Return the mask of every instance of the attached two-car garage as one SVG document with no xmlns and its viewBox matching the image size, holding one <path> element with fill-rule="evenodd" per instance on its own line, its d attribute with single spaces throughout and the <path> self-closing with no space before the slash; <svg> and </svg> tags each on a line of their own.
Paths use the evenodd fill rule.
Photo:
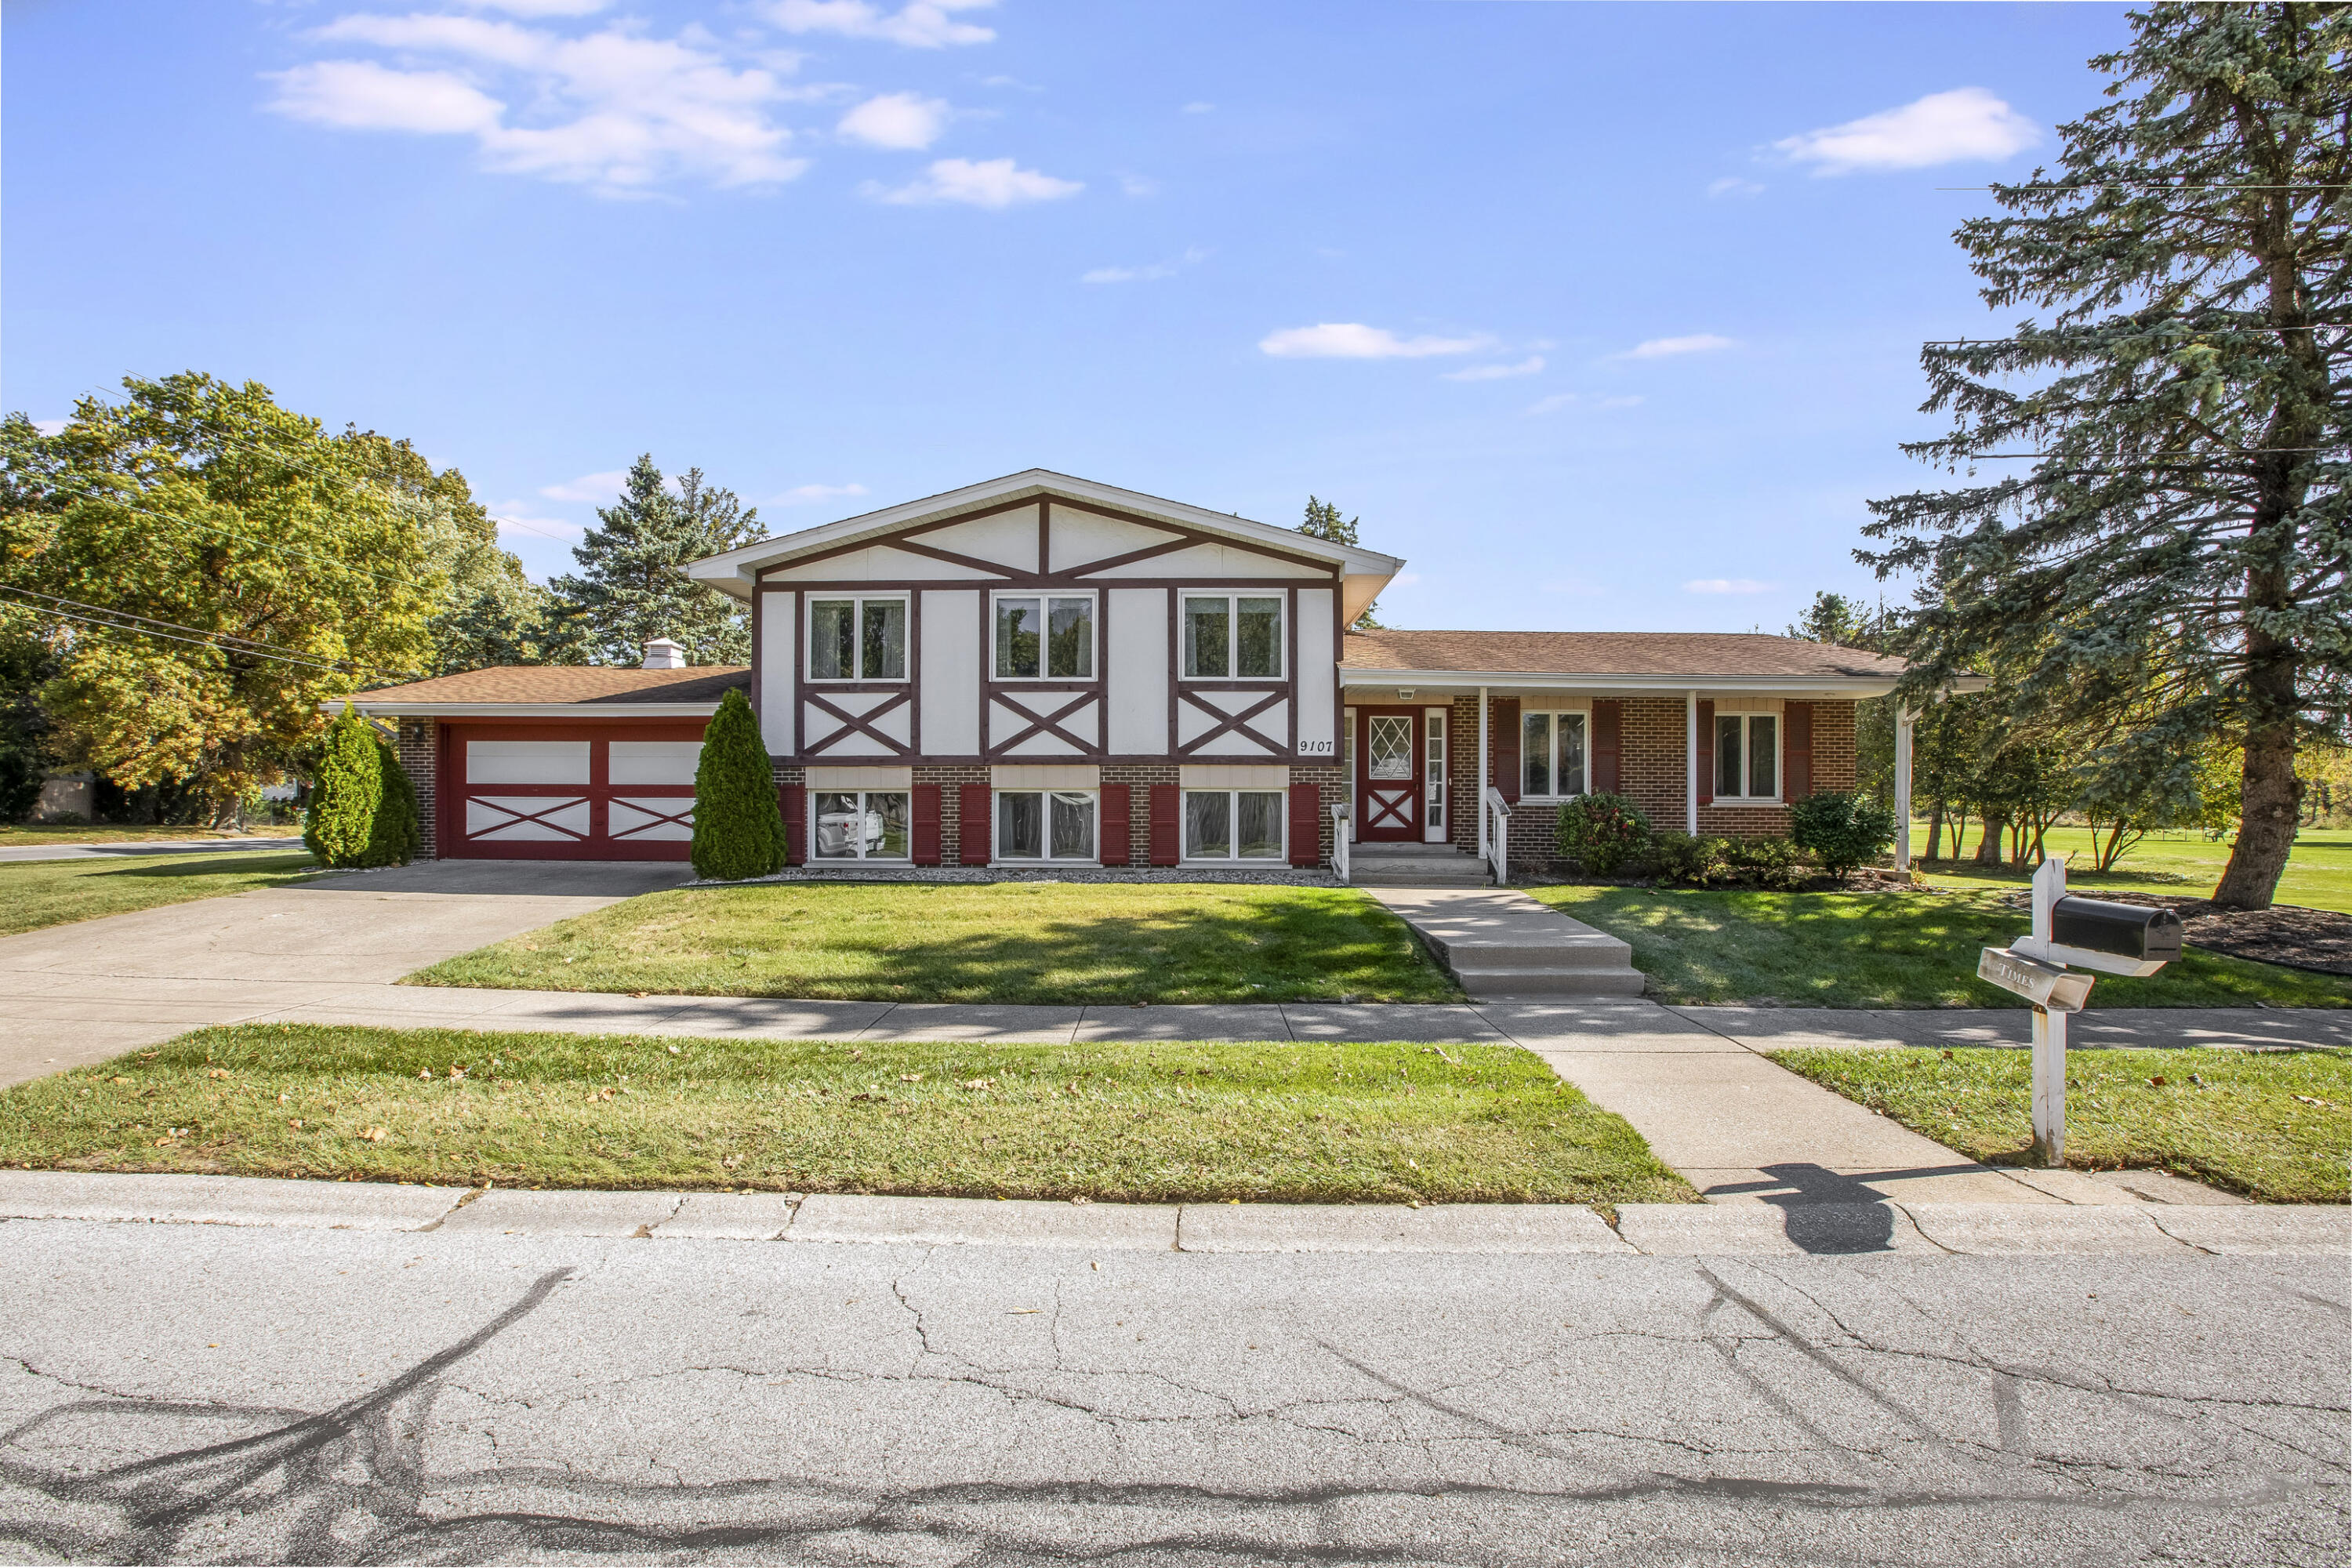
<svg viewBox="0 0 2352 1568">
<path fill-rule="evenodd" d="M 686 860 L 691 839 L 695 778 L 706 721 L 695 717 L 606 723 L 442 722 L 438 762 L 438 853 L 448 858 Z"/>
</svg>

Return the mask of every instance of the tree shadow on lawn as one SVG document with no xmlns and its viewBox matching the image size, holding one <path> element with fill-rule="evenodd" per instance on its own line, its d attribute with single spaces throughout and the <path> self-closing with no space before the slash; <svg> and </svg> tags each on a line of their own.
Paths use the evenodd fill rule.
<svg viewBox="0 0 2352 1568">
<path fill-rule="evenodd" d="M 231 855 L 162 864 L 135 862 L 85 873 L 84 877 L 69 879 L 106 884 L 119 879 L 168 881 L 224 876 L 285 873 L 304 870 L 323 870 L 308 852 L 264 854 L 243 850 Z M 89 862 L 43 862 L 37 864 L 81 866 Z"/>
</svg>

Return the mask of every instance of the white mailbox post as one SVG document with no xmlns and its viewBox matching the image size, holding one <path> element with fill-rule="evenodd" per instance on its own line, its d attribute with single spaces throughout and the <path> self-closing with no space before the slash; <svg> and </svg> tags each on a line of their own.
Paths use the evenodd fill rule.
<svg viewBox="0 0 2352 1568">
<path fill-rule="evenodd" d="M 2086 1005 L 2094 976 L 2070 973 L 2067 964 L 2137 977 L 2155 973 L 2180 952 L 2180 921 L 2172 910 L 2070 897 L 2065 892 L 2065 862 L 2053 858 L 2043 860 L 2032 879 L 2032 931 L 2007 948 L 1985 948 L 1981 952 L 1978 976 L 2032 1003 L 2032 1120 L 2036 1157 L 2047 1167 L 2063 1163 L 2067 1016 Z"/>
</svg>

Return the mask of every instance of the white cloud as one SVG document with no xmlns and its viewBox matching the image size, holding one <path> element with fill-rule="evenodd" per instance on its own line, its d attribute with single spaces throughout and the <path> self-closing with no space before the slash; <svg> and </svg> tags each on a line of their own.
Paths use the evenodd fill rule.
<svg viewBox="0 0 2352 1568">
<path fill-rule="evenodd" d="M 45 437 L 54 437 L 62 433 L 68 424 L 68 420 L 60 418 L 36 420 L 32 422 L 39 434 Z"/>
<path fill-rule="evenodd" d="M 1189 248 L 1179 257 L 1139 267 L 1108 267 L 1093 269 L 1082 275 L 1080 281 L 1089 284 L 1102 284 L 1157 280 L 1171 277 L 1205 259 L 1210 252 L 1195 246 Z"/>
<path fill-rule="evenodd" d="M 918 152 L 929 147 L 943 131 L 951 110 L 945 101 L 923 98 L 910 91 L 877 96 L 853 108 L 843 116 L 836 128 L 839 134 L 876 148 Z"/>
<path fill-rule="evenodd" d="M 1645 360 L 1717 351 L 1734 346 L 1734 341 L 1718 335 L 1705 333 L 1648 340 L 1612 358 Z"/>
<path fill-rule="evenodd" d="M 1524 412 L 1530 416 L 1541 416 L 1556 412 L 1579 402 L 1578 395 L 1571 393 L 1561 393 L 1549 395 L 1529 405 Z"/>
<path fill-rule="evenodd" d="M 1271 332 L 1257 344 L 1263 353 L 1274 357 L 1368 359 L 1418 358 L 1474 353 L 1489 346 L 1492 340 L 1485 334 L 1452 338 L 1429 335 L 1401 339 L 1389 330 L 1359 323 L 1321 323 L 1315 326 L 1284 329 Z"/>
<path fill-rule="evenodd" d="M 629 476 L 625 469 L 596 472 L 554 485 L 542 487 L 539 493 L 547 499 L 574 502 L 609 502 L 618 497 Z"/>
<path fill-rule="evenodd" d="M 1065 198 L 1080 193 L 1082 183 L 1059 179 L 1034 170 L 1021 170 L 1010 157 L 979 162 L 957 158 L 934 161 L 921 179 L 894 190 L 868 184 L 865 193 L 877 200 L 897 205 L 953 203 L 992 208 Z"/>
<path fill-rule="evenodd" d="M 1761 183 L 1742 178 L 1727 176 L 1714 181 L 1706 188 L 1706 194 L 1712 198 L 1729 196 L 1751 197 L 1761 194 L 1766 188 Z"/>
<path fill-rule="evenodd" d="M 819 503 L 839 498 L 863 496 L 869 492 L 864 485 L 855 482 L 842 485 L 805 484 L 785 491 L 774 498 L 769 505 L 792 506 Z"/>
<path fill-rule="evenodd" d="M 526 17 L 574 16 L 589 15 L 604 9 L 610 0 L 463 0 L 471 9 L 494 9 Z"/>
<path fill-rule="evenodd" d="M 1778 584 L 1748 579 L 1712 578 L 1689 581 L 1683 584 L 1684 591 L 1699 594 L 1720 595 L 1749 595 L 1774 591 Z"/>
<path fill-rule="evenodd" d="M 1811 165 L 1816 175 L 1834 175 L 1863 170 L 1913 169 L 1967 160 L 1998 161 L 2039 142 L 2040 129 L 1986 89 L 1971 87 L 1927 95 L 1909 104 L 1776 142 L 1773 148 L 1795 163 Z"/>
<path fill-rule="evenodd" d="M 1473 366 L 1442 374 L 1441 379 L 1460 382 L 1478 382 L 1510 378 L 1538 374 L 1545 368 L 1545 359 L 1538 354 L 1515 363 L 1501 363 Z"/>
<path fill-rule="evenodd" d="M 341 129 L 396 131 L 427 134 L 485 133 L 496 129 L 505 107 L 453 74 L 438 71 L 398 71 L 367 61 L 326 61 L 299 66 L 276 76 L 280 94 L 268 107 L 291 117 Z"/>
<path fill-rule="evenodd" d="M 1130 174 L 1122 174 L 1118 176 L 1123 193 L 1129 196 L 1139 198 L 1151 196 L 1158 194 L 1160 187 L 1157 182 L 1146 176 Z"/>
<path fill-rule="evenodd" d="M 776 25 L 793 34 L 824 33 L 856 38 L 887 41 L 918 48 L 987 43 L 996 37 L 991 28 L 956 20 L 950 13 L 988 7 L 994 0 L 912 0 L 892 13 L 868 0 L 776 0 L 765 9 Z"/>
<path fill-rule="evenodd" d="M 1183 105 L 1181 111 L 1187 114 L 1204 114 L 1213 111 L 1215 104 L 1203 100 L 1193 100 Z"/>
<path fill-rule="evenodd" d="M 577 36 L 466 15 L 358 15 L 341 17 L 310 35 L 324 42 L 372 46 L 404 57 L 398 68 L 369 60 L 325 59 L 272 75 L 278 94 L 267 107 L 294 119 L 335 128 L 470 136 L 488 169 L 594 186 L 608 195 L 640 194 L 668 179 L 694 175 L 723 186 L 771 184 L 796 177 L 807 164 L 784 152 L 793 132 L 770 118 L 769 106 L 792 96 L 771 69 L 734 66 L 699 28 L 665 41 L 618 24 Z M 450 56 L 456 69 L 422 68 L 415 60 Z"/>
</svg>

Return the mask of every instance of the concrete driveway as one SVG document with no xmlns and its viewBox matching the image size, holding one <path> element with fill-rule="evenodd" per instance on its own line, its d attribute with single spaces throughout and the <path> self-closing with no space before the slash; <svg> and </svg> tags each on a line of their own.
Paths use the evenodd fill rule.
<svg viewBox="0 0 2352 1568">
<path fill-rule="evenodd" d="M 683 864 L 467 860 L 430 862 L 107 917 L 0 939 L 0 1086 L 89 1063 L 200 1026 L 247 1019 L 384 984 L 424 965 L 639 894 L 680 885 L 693 875 Z"/>
</svg>

